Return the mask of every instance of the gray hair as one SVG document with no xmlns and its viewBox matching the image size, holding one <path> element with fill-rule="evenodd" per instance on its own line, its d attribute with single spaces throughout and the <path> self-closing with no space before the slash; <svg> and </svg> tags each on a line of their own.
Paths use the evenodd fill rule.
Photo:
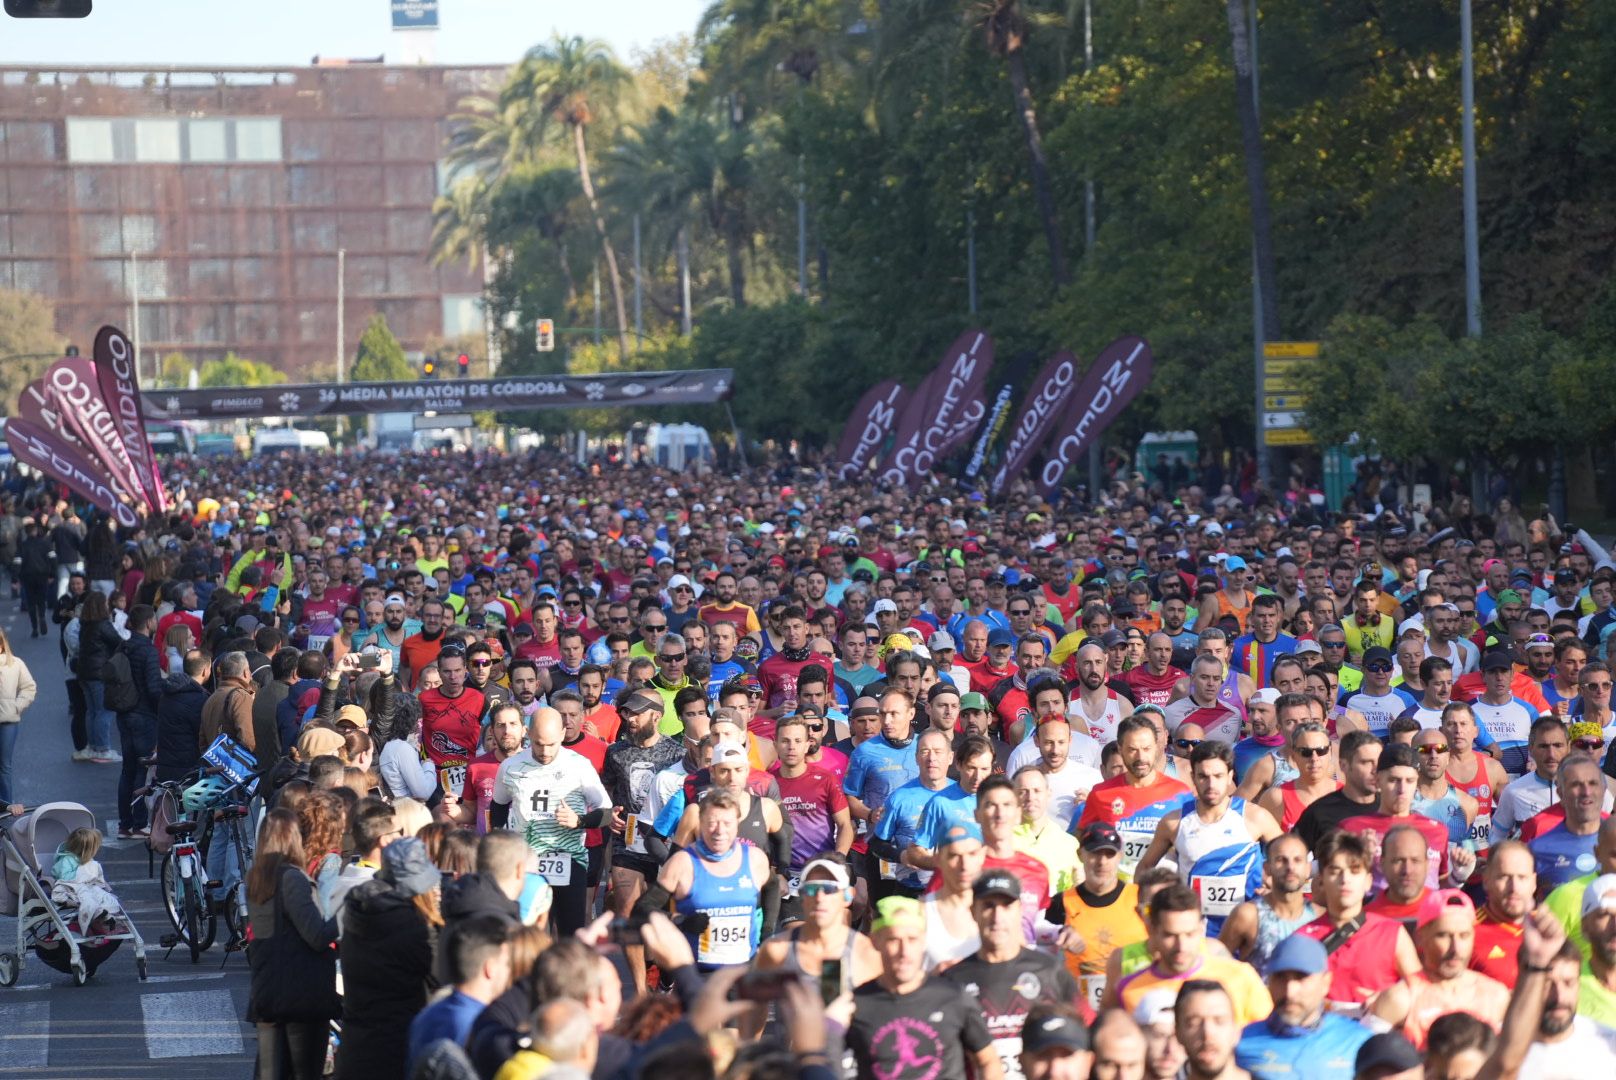
<svg viewBox="0 0 1616 1080">
<path fill-rule="evenodd" d="M 532 1049 L 560 1065 L 585 1062 L 591 1058 L 598 1036 L 587 1008 L 579 1002 L 568 998 L 559 998 L 542 1004 L 534 1014 Z"/>
<path fill-rule="evenodd" d="M 248 675 L 249 667 L 249 662 L 244 652 L 238 650 L 225 653 L 215 662 L 215 671 L 219 678 L 243 678 Z"/>
</svg>

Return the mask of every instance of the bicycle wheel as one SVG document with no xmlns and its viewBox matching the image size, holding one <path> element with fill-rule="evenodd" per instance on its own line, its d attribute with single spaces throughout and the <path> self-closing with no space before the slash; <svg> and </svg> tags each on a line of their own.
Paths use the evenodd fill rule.
<svg viewBox="0 0 1616 1080">
<path fill-rule="evenodd" d="M 208 949 L 213 942 L 216 931 L 215 917 L 209 913 L 201 881 L 202 868 L 199 860 L 192 856 L 192 871 L 189 879 L 182 874 L 174 853 L 170 852 L 164 858 L 160 872 L 161 889 L 166 913 L 176 933 L 185 943 L 199 951 Z"/>
</svg>

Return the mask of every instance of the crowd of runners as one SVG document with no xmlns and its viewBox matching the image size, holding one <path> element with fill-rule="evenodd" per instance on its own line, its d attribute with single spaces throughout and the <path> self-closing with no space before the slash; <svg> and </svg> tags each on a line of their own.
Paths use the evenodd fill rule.
<svg viewBox="0 0 1616 1080">
<path fill-rule="evenodd" d="M 149 835 L 139 789 L 154 751 L 157 779 L 185 777 L 220 733 L 257 759 L 264 814 L 251 867 L 209 866 L 210 890 L 245 871 L 260 1077 L 375 1077 L 856 1076 L 882 1080 L 1169 1077 L 1593 1077 L 1616 1071 L 1616 823 L 1611 822 L 1616 565 L 1589 533 L 1553 522 L 1404 512 L 1392 499 L 1363 516 L 1197 488 L 1118 484 L 1098 507 L 1020 494 L 995 501 L 951 484 L 914 493 L 876 489 L 796 466 L 723 477 L 600 462 L 587 469 L 539 451 L 525 456 L 313 454 L 171 464 L 172 514 L 130 533 L 14 473 L 7 482 L 0 555 L 38 633 L 61 642 L 67 722 L 88 784 L 117 785 L 123 838 Z"/>
</svg>

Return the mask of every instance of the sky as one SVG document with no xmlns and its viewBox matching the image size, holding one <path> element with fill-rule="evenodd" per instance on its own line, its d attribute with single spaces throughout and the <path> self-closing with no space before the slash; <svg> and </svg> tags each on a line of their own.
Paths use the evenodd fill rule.
<svg viewBox="0 0 1616 1080">
<path fill-rule="evenodd" d="M 16 19 L 0 16 L 0 64 L 207 65 L 304 65 L 314 57 L 398 57 L 405 33 L 391 31 L 389 0 L 94 0 L 94 12 L 84 20 Z M 636 49 L 693 30 L 710 0 L 592 0 L 564 4 L 551 0 L 440 0 L 440 29 L 436 37 L 436 62 L 454 64 L 509 63 L 553 32 L 604 39 L 627 61 Z"/>
</svg>

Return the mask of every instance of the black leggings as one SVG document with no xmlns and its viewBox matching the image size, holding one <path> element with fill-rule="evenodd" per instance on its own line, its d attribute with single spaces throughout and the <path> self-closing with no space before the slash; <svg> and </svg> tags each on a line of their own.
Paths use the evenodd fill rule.
<svg viewBox="0 0 1616 1080">
<path fill-rule="evenodd" d="M 571 876 L 568 885 L 552 886 L 551 916 L 557 937 L 570 936 L 587 925 L 589 921 L 587 872 L 585 867 L 580 865 L 574 860 Z"/>
<path fill-rule="evenodd" d="M 55 585 L 54 579 L 48 578 L 30 577 L 24 579 L 23 598 L 30 621 L 31 630 L 43 634 L 49 629 L 48 615 L 49 605 L 54 601 Z"/>
<path fill-rule="evenodd" d="M 329 1022 L 298 1022 L 279 1024 L 258 1023 L 257 1080 L 320 1080 L 323 1074 L 329 1033 Z"/>
<path fill-rule="evenodd" d="M 88 746 L 87 719 L 87 698 L 81 682 L 76 678 L 70 678 L 66 682 L 70 716 L 70 727 L 71 737 L 75 750 L 85 750 Z"/>
</svg>

